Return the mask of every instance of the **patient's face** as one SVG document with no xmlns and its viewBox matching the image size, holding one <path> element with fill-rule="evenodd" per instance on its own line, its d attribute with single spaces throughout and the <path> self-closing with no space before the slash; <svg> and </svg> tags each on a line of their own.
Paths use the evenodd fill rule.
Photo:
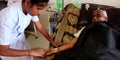
<svg viewBox="0 0 120 60">
<path fill-rule="evenodd" d="M 93 19 L 92 20 L 93 22 L 98 21 L 108 21 L 107 18 L 107 16 L 103 13 L 105 12 L 101 10 L 97 10 L 93 12 Z"/>
</svg>

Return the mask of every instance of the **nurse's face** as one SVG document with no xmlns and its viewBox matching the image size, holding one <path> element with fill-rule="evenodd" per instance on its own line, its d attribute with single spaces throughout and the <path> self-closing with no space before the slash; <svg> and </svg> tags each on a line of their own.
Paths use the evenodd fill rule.
<svg viewBox="0 0 120 60">
<path fill-rule="evenodd" d="M 28 11 L 29 14 L 33 16 L 38 15 L 42 12 L 40 11 L 43 10 L 47 5 L 47 3 L 42 3 L 42 4 L 38 6 L 39 5 L 33 5 L 29 6 L 27 11 Z"/>
</svg>

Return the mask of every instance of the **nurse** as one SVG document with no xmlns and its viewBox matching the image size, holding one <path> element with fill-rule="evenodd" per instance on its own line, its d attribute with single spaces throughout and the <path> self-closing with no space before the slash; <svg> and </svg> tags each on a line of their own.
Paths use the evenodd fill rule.
<svg viewBox="0 0 120 60">
<path fill-rule="evenodd" d="M 57 47 L 52 40 L 52 39 L 44 28 L 39 21 L 38 17 L 37 16 L 41 11 L 43 9 L 47 6 L 49 0 L 22 0 L 22 3 L 17 3 L 13 4 L 10 6 L 0 11 L 0 59 L 3 60 L 32 60 L 34 59 L 30 56 L 44 57 L 45 53 L 46 53 L 44 49 L 39 48 L 39 49 L 30 50 L 30 49 L 27 42 L 26 41 L 24 33 L 24 31 L 28 25 L 29 25 L 31 20 L 32 20 L 32 21 L 35 25 L 39 32 L 47 39 L 48 39 L 53 46 Z"/>
</svg>

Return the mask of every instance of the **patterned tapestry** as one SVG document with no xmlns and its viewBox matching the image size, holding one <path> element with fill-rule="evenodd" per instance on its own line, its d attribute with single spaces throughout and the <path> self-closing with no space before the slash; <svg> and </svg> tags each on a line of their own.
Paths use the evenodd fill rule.
<svg viewBox="0 0 120 60">
<path fill-rule="evenodd" d="M 70 42 L 74 37 L 73 33 L 74 35 L 78 30 L 79 26 L 78 25 L 79 19 L 78 19 L 80 15 L 80 9 L 75 7 L 73 4 L 68 4 L 64 9 L 62 18 L 59 20 L 58 20 L 56 25 L 55 25 L 53 37 L 54 37 L 54 41 L 57 42 L 65 42 L 63 43 Z"/>
</svg>

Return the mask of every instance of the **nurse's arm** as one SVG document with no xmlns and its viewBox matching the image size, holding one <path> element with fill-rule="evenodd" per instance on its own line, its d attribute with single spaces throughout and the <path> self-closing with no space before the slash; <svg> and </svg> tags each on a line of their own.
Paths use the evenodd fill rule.
<svg viewBox="0 0 120 60">
<path fill-rule="evenodd" d="M 19 50 L 8 48 L 11 46 L 7 45 L 0 45 L 0 55 L 3 56 L 10 56 L 14 57 L 21 56 L 34 56 L 43 57 L 45 53 L 46 52 L 42 49 L 38 49 L 30 50 Z"/>
<path fill-rule="evenodd" d="M 34 22 L 35 25 L 38 30 L 49 42 L 55 47 L 57 47 L 57 46 L 54 42 L 51 37 L 45 29 L 40 22 L 41 21 L 36 21 L 38 22 Z"/>
</svg>

